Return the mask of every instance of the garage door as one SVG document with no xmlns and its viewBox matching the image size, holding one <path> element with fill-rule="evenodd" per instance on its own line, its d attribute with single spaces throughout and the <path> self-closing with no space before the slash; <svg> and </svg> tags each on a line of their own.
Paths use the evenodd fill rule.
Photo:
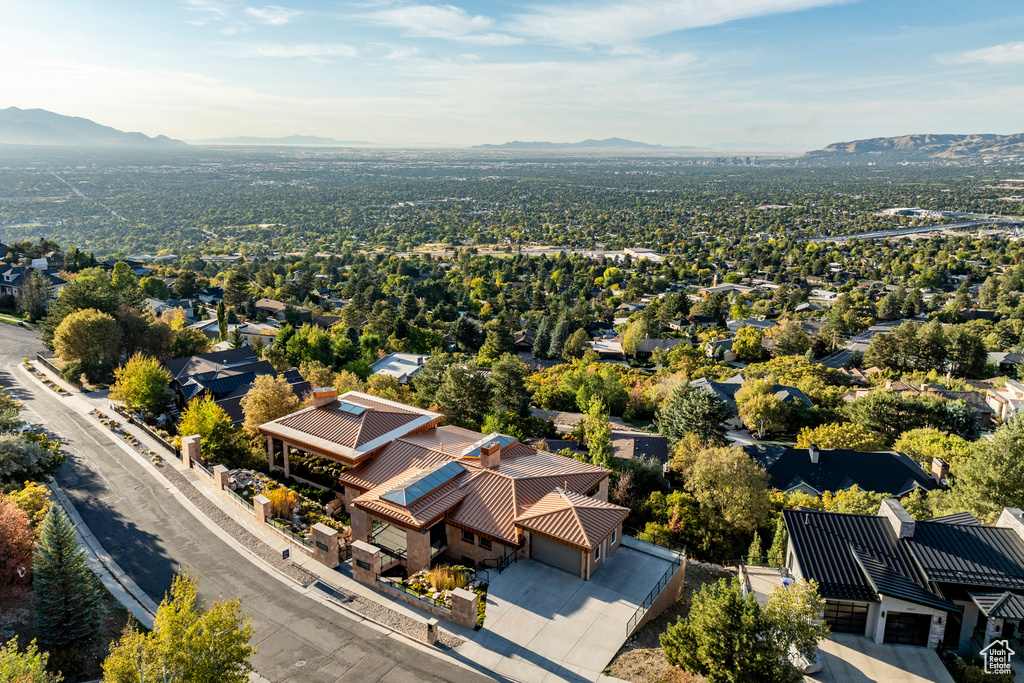
<svg viewBox="0 0 1024 683">
<path fill-rule="evenodd" d="M 886 617 L 884 636 L 883 642 L 894 644 L 904 644 L 920 646 L 927 646 L 931 623 L 931 615 L 896 612 L 889 611 Z"/>
<path fill-rule="evenodd" d="M 824 618 L 833 633 L 851 633 L 864 635 L 866 628 L 868 605 L 864 603 L 860 603 L 841 601 L 825 601 Z"/>
<path fill-rule="evenodd" d="M 543 537 L 533 534 L 531 538 L 531 558 L 538 561 L 558 568 L 579 576 L 581 571 L 581 551 Z"/>
</svg>

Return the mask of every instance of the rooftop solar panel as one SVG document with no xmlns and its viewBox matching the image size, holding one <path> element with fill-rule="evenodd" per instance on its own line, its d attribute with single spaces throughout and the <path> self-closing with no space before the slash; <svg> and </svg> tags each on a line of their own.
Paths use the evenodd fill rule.
<svg viewBox="0 0 1024 683">
<path fill-rule="evenodd" d="M 354 416 L 360 416 L 366 411 L 365 407 L 342 401 L 338 401 L 338 409 L 341 411 Z"/>
<path fill-rule="evenodd" d="M 451 481 L 466 470 L 456 462 L 448 462 L 433 469 L 422 472 L 402 482 L 379 497 L 383 499 L 404 507 L 411 505 L 419 499 Z"/>
</svg>

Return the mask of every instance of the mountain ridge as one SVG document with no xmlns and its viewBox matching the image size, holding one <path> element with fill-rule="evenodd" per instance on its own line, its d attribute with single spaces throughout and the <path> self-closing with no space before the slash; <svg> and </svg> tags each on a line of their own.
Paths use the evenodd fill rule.
<svg viewBox="0 0 1024 683">
<path fill-rule="evenodd" d="M 972 159 L 999 160 L 1024 160 L 1024 134 L 1003 135 L 991 134 L 911 134 L 901 136 L 873 138 L 833 143 L 820 149 L 807 152 L 799 158 L 820 161 L 854 162 L 859 161 L 952 161 Z"/>
<path fill-rule="evenodd" d="M 12 106 L 0 111 L 0 144 L 48 146 L 91 146 L 140 147 L 168 149 L 186 147 L 186 143 L 161 135 L 151 137 L 139 132 L 127 132 L 97 123 L 87 118 L 68 116 L 42 109 L 22 109 Z"/>
</svg>

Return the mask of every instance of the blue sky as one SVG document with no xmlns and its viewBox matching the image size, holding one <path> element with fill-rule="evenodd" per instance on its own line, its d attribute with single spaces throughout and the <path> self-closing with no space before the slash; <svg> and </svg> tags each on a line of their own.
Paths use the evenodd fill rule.
<svg viewBox="0 0 1024 683">
<path fill-rule="evenodd" d="M 228 0 L 124 1 L 0 0 L 0 106 L 41 107 L 127 129 L 191 140 L 220 136 L 309 134 L 393 144 L 467 145 L 516 139 L 565 141 L 616 136 L 667 145 L 710 145 L 726 142 L 760 142 L 810 150 L 834 141 L 922 132 L 1024 133 L 1024 4 L 1017 0 L 861 0 L 607 0 L 534 2 L 392 1 L 246 3 Z"/>
</svg>

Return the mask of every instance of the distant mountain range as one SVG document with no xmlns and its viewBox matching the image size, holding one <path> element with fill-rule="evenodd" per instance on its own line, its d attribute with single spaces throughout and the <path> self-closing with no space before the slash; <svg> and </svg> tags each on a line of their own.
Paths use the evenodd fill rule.
<svg viewBox="0 0 1024 683">
<path fill-rule="evenodd" d="M 200 143 L 211 144 L 269 146 L 342 147 L 368 147 L 377 146 L 376 143 L 361 141 L 338 140 L 333 138 L 308 135 L 292 135 L 284 137 L 253 137 L 243 136 L 201 140 Z"/>
<path fill-rule="evenodd" d="M 663 145 L 644 143 L 615 137 L 601 140 L 589 139 L 574 143 L 536 142 L 513 141 L 500 144 L 485 144 L 474 147 L 476 149 L 522 150 L 696 150 L 702 148 L 694 147 L 668 147 Z"/>
<path fill-rule="evenodd" d="M 980 134 L 971 135 L 939 134 L 919 134 L 894 137 L 875 138 L 830 144 L 822 149 L 805 153 L 801 158 L 816 161 L 846 163 L 921 161 L 969 161 L 973 160 L 1002 161 L 1024 160 L 1024 134 L 1008 135 Z"/>
<path fill-rule="evenodd" d="M 138 132 L 125 132 L 99 124 L 85 118 L 65 116 L 41 109 L 24 110 L 17 107 L 0 108 L 0 144 L 83 146 L 105 146 L 159 149 L 172 149 L 186 147 L 186 143 L 163 136 L 150 137 Z"/>
</svg>

